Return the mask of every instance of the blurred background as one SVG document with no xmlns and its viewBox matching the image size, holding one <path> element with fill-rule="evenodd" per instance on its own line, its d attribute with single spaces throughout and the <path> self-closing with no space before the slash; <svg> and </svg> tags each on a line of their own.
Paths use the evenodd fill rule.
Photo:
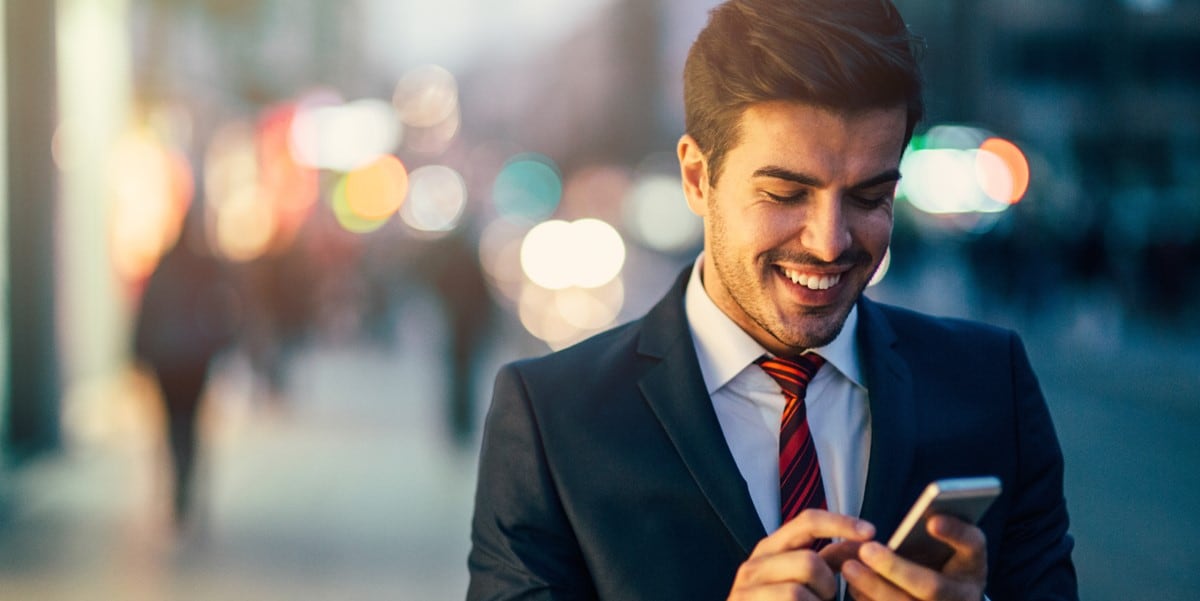
<svg viewBox="0 0 1200 601">
<path fill-rule="evenodd" d="M 1 5 L 4 63 L 0 184 L 0 279 L 6 291 L 0 323 L 0 599 L 461 599 L 480 426 L 498 365 L 557 349 L 645 312 L 701 247 L 701 223 L 686 210 L 672 153 L 683 124 L 681 65 L 712 0 L 285 0 L 11 0 Z M 929 312 L 982 319 L 1019 330 L 1038 371 L 1063 444 L 1081 590 L 1085 599 L 1192 599 L 1200 579 L 1200 249 L 1200 3 L 1195 0 L 896 0 L 913 29 L 925 38 L 928 116 L 904 157 L 892 253 L 869 295 Z"/>
</svg>

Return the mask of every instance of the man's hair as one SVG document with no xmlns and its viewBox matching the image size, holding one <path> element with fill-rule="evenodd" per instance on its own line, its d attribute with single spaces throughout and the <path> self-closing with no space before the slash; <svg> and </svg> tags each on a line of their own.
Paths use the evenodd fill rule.
<svg viewBox="0 0 1200 601">
<path fill-rule="evenodd" d="M 845 113 L 905 106 L 907 110 L 906 144 L 923 115 L 922 84 L 916 54 L 921 42 L 911 34 L 891 0 L 729 0 L 711 11 L 708 23 L 690 49 L 684 69 L 684 93 L 686 129 L 708 159 L 710 183 L 717 181 L 725 153 L 738 142 L 738 126 L 744 110 L 754 103 L 776 100 L 798 101 Z"/>
</svg>

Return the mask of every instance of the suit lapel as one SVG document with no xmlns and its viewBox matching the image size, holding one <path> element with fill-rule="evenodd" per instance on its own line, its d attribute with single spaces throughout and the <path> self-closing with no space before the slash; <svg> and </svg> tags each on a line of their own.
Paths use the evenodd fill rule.
<svg viewBox="0 0 1200 601">
<path fill-rule="evenodd" d="M 685 271 L 670 292 L 645 318 L 638 353 L 659 360 L 639 381 L 639 387 L 701 491 L 730 532 L 747 554 L 766 535 L 742 477 L 730 452 L 704 384 L 684 313 L 683 294 L 690 271 Z"/>
<path fill-rule="evenodd" d="M 897 338 L 881 309 L 874 303 L 864 297 L 859 304 L 860 321 L 858 335 L 867 383 L 871 416 L 871 439 L 869 465 L 861 517 L 875 524 L 881 536 L 888 536 L 898 524 L 906 507 L 906 500 L 901 498 L 912 465 L 916 430 L 912 374 L 906 361 L 896 350 Z"/>
</svg>

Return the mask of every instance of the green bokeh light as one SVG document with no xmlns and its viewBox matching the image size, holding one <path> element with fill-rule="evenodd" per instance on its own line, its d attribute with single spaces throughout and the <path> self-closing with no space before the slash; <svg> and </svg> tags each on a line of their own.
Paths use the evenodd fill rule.
<svg viewBox="0 0 1200 601">
<path fill-rule="evenodd" d="M 507 162 L 496 178 L 493 187 L 493 197 L 498 214 L 511 221 L 535 223 L 550 217 L 557 208 L 562 196 L 563 184 L 558 170 L 553 161 L 543 155 L 528 153 L 515 156 Z"/>
</svg>

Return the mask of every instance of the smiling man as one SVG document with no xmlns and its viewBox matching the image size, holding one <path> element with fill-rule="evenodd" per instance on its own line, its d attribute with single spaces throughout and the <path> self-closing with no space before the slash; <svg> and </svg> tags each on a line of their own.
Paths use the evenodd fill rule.
<svg viewBox="0 0 1200 601">
<path fill-rule="evenodd" d="M 963 321 L 936 318 L 872 302 L 862 294 L 887 252 L 893 224 L 893 197 L 901 153 L 923 112 L 920 79 L 906 25 L 888 0 L 733 0 L 716 8 L 691 50 L 684 73 L 687 129 L 677 148 L 687 203 L 705 222 L 704 251 L 647 316 L 552 355 L 505 366 L 498 376 L 484 436 L 472 533 L 470 599 L 946 599 L 1075 599 L 1077 595 L 1062 483 L 1062 459 L 1047 409 L 1019 339 L 1011 332 Z M 944 515 L 929 521 L 928 532 L 954 550 L 946 564 L 926 567 L 897 556 L 878 542 L 890 535 L 925 485 L 936 479 L 980 475 L 999 476 L 1004 491 L 976 526 Z"/>
</svg>

